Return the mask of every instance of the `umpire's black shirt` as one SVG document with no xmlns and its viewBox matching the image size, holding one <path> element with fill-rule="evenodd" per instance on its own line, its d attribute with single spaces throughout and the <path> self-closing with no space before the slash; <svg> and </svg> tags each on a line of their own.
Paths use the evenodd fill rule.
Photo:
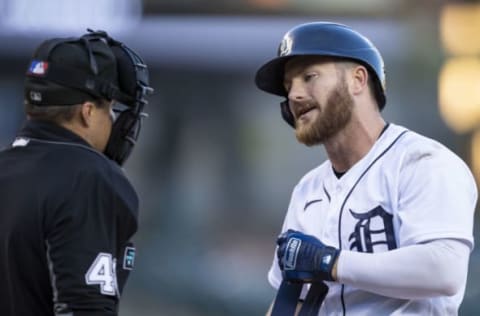
<svg viewBox="0 0 480 316">
<path fill-rule="evenodd" d="M 50 123 L 28 120 L 11 147 L 0 152 L 0 316 L 95 315 L 117 315 L 118 298 L 134 261 L 134 248 L 128 243 L 137 228 L 138 198 L 133 188 L 118 166 L 96 151 L 81 138 L 68 130 Z"/>
</svg>

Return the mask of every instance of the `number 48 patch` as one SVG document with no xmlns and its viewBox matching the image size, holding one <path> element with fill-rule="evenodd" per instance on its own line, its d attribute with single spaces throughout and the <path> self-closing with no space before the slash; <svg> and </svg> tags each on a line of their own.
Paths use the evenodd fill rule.
<svg viewBox="0 0 480 316">
<path fill-rule="evenodd" d="M 85 279 L 86 283 L 90 285 L 94 285 L 98 284 L 100 287 L 100 292 L 105 295 L 115 296 L 118 292 L 117 288 L 116 269 L 116 259 L 112 258 L 112 254 L 100 252 L 97 256 L 85 275 Z"/>
</svg>

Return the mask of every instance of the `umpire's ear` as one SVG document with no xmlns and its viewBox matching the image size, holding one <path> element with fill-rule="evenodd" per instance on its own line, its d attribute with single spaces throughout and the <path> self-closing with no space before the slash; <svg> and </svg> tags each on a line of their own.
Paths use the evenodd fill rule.
<svg viewBox="0 0 480 316">
<path fill-rule="evenodd" d="M 87 101 L 80 105 L 79 116 L 80 122 L 82 126 L 87 128 L 92 126 L 94 118 L 93 116 L 96 114 L 95 111 L 98 110 L 93 102 L 89 101 Z"/>
</svg>

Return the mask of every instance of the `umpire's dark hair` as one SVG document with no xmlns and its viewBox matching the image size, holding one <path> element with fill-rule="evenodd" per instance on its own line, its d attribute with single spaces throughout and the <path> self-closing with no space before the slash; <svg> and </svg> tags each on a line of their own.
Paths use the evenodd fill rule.
<svg viewBox="0 0 480 316">
<path fill-rule="evenodd" d="M 73 105 L 69 106 L 61 105 L 36 105 L 28 103 L 24 103 L 24 111 L 28 118 L 32 120 L 38 120 L 52 122 L 57 124 L 61 124 L 65 122 L 70 122 L 78 111 L 82 104 Z M 86 100 L 91 102 L 98 108 L 104 109 L 109 106 L 109 102 L 104 99 Z"/>
</svg>

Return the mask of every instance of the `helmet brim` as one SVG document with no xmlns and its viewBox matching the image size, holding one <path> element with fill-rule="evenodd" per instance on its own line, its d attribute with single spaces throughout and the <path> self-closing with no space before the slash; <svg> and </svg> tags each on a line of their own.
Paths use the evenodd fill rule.
<svg viewBox="0 0 480 316">
<path fill-rule="evenodd" d="M 294 56 L 290 55 L 288 56 L 284 56 L 273 59 L 266 63 L 258 69 L 255 78 L 255 83 L 258 88 L 266 92 L 280 96 L 286 96 L 286 92 L 284 86 L 284 78 L 285 64 Z"/>
<path fill-rule="evenodd" d="M 350 58 L 338 53 L 325 51 L 314 52 L 307 51 L 294 54 L 282 56 L 273 59 L 261 66 L 256 73 L 255 82 L 258 88 L 266 92 L 280 96 L 286 97 L 287 93 L 284 87 L 284 76 L 286 63 L 293 58 L 298 57 L 303 57 L 332 58 L 342 60 L 350 60 L 364 65 L 365 63 L 354 58 Z M 369 70 L 371 66 L 366 65 Z"/>
</svg>

